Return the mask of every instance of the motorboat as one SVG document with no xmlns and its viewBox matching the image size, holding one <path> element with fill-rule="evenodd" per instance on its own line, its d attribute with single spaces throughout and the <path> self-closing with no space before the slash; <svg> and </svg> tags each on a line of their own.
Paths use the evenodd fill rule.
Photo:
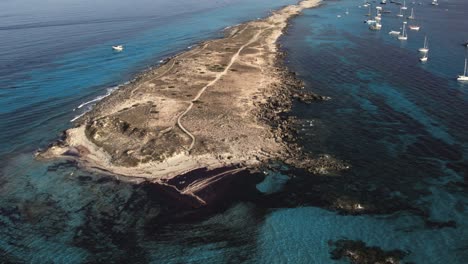
<svg viewBox="0 0 468 264">
<path fill-rule="evenodd" d="M 423 56 L 423 57 L 420 58 L 420 61 L 423 62 L 427 62 L 428 60 L 428 55 L 427 54 L 429 53 L 425 53 Z"/>
<path fill-rule="evenodd" d="M 118 52 L 123 51 L 124 47 L 121 45 L 115 45 L 117 46 L 112 46 L 112 49 L 115 51 L 120 51 Z"/>
</svg>

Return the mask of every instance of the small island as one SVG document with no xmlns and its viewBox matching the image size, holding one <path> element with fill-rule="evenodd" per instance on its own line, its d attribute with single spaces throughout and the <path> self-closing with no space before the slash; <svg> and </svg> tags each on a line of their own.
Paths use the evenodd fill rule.
<svg viewBox="0 0 468 264">
<path fill-rule="evenodd" d="M 293 160 L 299 152 L 298 147 L 287 142 L 291 137 L 288 120 L 280 117 L 281 113 L 289 111 L 293 99 L 309 102 L 326 98 L 303 91 L 303 84 L 282 65 L 282 55 L 277 46 L 277 41 L 287 26 L 290 18 L 297 15 L 304 9 L 319 6 L 320 0 L 305 0 L 296 5 L 290 5 L 272 13 L 269 17 L 249 22 L 227 29 L 224 38 L 207 41 L 190 50 L 168 59 L 157 68 L 147 71 L 97 104 L 94 108 L 75 122 L 75 127 L 65 131 L 62 139 L 37 154 L 40 159 L 66 158 L 76 160 L 85 168 L 98 170 L 137 181 L 146 181 L 169 185 L 174 178 L 202 168 L 209 170 L 229 168 L 217 173 L 208 173 L 202 178 L 175 189 L 182 194 L 194 195 L 201 204 L 205 203 L 204 199 L 196 196 L 196 192 L 216 181 L 222 176 L 258 166 L 272 160 Z M 336 162 L 322 157 L 313 162 L 303 157 L 295 162 L 321 170 L 328 165 L 336 167 Z"/>
</svg>

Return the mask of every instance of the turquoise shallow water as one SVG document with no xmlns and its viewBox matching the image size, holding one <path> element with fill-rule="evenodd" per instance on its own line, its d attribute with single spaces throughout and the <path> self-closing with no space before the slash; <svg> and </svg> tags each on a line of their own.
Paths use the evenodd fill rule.
<svg viewBox="0 0 468 264">
<path fill-rule="evenodd" d="M 32 156 L 34 150 L 49 143 L 64 129 L 72 125 L 69 121 L 93 105 L 85 103 L 104 95 L 113 88 L 129 80 L 138 72 L 206 38 L 219 37 L 224 27 L 266 15 L 269 10 L 295 1 L 196 1 L 173 2 L 140 0 L 135 3 L 117 2 L 112 5 L 105 1 L 50 2 L 44 5 L 0 3 L 0 54 L 0 129 L 0 255 L 5 263 L 87 263 L 102 262 L 141 263 L 347 263 L 331 260 L 329 241 L 344 238 L 363 241 L 386 250 L 399 249 L 410 252 L 405 261 L 417 263 L 465 263 L 468 258 L 467 172 L 468 136 L 466 123 L 468 86 L 455 81 L 454 77 L 462 71 L 465 50 L 460 44 L 468 38 L 468 6 L 463 0 L 441 1 L 437 8 L 424 1 L 413 6 L 422 30 L 409 33 L 409 40 L 403 44 L 386 34 L 402 24 L 395 15 L 398 6 L 387 4 L 391 14 L 383 15 L 383 31 L 371 32 L 363 22 L 365 10 L 359 7 L 360 1 L 326 1 L 322 7 L 305 11 L 303 15 L 292 20 L 291 26 L 280 42 L 288 53 L 286 64 L 306 82 L 306 89 L 332 97 L 330 101 L 308 105 L 296 103 L 292 114 L 300 119 L 299 138 L 304 148 L 314 154 L 326 153 L 348 162 L 353 168 L 333 177 L 310 175 L 299 171 L 269 170 L 264 180 L 241 181 L 237 196 L 212 211 L 193 211 L 175 204 L 156 187 L 147 185 L 136 186 L 79 170 L 71 163 L 44 163 L 35 161 Z M 375 209 L 363 215 L 350 215 L 333 207 L 333 201 L 343 197 Z M 431 51 L 429 63 L 419 64 L 417 48 L 421 46 L 425 35 L 429 37 Z M 108 47 L 120 42 L 128 48 L 117 55 Z M 431 222 L 455 221 L 456 227 L 435 227 Z"/>
</svg>

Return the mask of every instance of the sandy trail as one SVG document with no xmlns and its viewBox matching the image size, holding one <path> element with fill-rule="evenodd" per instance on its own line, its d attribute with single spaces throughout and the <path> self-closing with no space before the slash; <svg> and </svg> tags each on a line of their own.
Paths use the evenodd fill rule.
<svg viewBox="0 0 468 264">
<path fill-rule="evenodd" d="M 185 133 L 190 137 L 192 141 L 187 151 L 190 152 L 193 148 L 195 144 L 196 140 L 195 136 L 182 125 L 181 120 L 192 108 L 194 104 L 194 102 L 198 100 L 205 91 L 206 89 L 215 84 L 225 75 L 226 75 L 234 63 L 235 63 L 243 49 L 258 40 L 258 38 L 263 31 L 263 29 L 254 36 L 252 38 L 249 42 L 241 46 L 231 59 L 229 64 L 225 67 L 224 71 L 217 74 L 216 78 L 201 89 L 197 94 L 190 102 L 190 104 L 186 110 L 179 116 L 177 120 L 177 124 L 181 130 Z"/>
</svg>

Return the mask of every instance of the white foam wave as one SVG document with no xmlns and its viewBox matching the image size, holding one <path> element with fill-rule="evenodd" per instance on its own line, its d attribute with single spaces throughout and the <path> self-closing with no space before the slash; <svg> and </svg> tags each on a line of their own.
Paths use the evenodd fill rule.
<svg viewBox="0 0 468 264">
<path fill-rule="evenodd" d="M 80 114 L 71 119 L 70 122 L 73 122 L 88 112 L 92 109 L 92 105 L 97 102 L 107 97 L 120 87 L 120 85 L 118 86 L 107 88 L 107 90 L 106 94 L 98 96 L 95 98 L 89 101 L 85 102 L 81 104 L 72 111 L 77 111 L 75 110 L 80 109 L 86 106 L 88 106 L 87 109 Z M 128 82 L 124 83 L 127 84 Z"/>
<path fill-rule="evenodd" d="M 70 122 L 73 122 L 77 120 L 77 119 L 81 117 L 89 111 L 86 111 L 82 113 L 81 114 L 76 116 L 72 119 L 71 118 Z"/>
<path fill-rule="evenodd" d="M 112 87 L 108 88 L 106 94 L 104 95 L 99 96 L 91 100 L 81 104 L 76 108 L 79 109 L 85 106 L 101 100 L 108 96 L 114 91 L 120 87 L 118 86 L 114 86 L 116 87 Z"/>
</svg>

